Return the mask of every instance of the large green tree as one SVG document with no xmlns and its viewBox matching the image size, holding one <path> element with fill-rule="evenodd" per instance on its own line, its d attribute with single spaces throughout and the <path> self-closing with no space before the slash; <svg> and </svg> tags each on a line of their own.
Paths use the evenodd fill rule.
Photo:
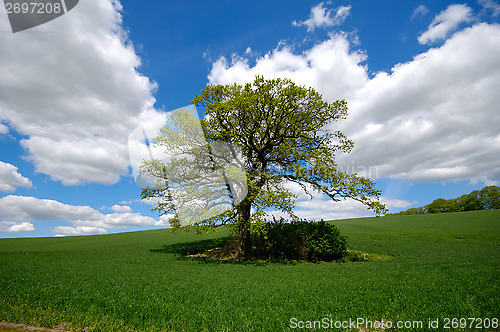
<svg viewBox="0 0 500 332">
<path fill-rule="evenodd" d="M 315 89 L 299 86 L 287 79 L 268 80 L 257 76 L 252 84 L 209 85 L 190 103 L 204 108 L 205 116 L 200 124 L 205 140 L 196 139 L 190 143 L 176 133 L 174 126 L 166 126 L 159 137 L 154 140 L 154 144 L 172 148 L 180 142 L 186 143 L 179 153 L 187 157 L 180 161 L 161 162 L 155 161 L 143 162 L 141 173 L 155 177 L 159 180 L 155 186 L 142 188 L 142 198 L 158 198 L 157 209 L 164 213 L 176 211 L 175 199 L 169 190 L 176 183 L 186 184 L 185 178 L 197 179 L 181 192 L 193 194 L 197 190 L 194 184 L 199 183 L 205 197 L 212 197 L 206 194 L 208 186 L 202 184 L 209 174 L 215 174 L 224 181 L 228 199 L 219 200 L 214 197 L 211 206 L 222 205 L 227 208 L 224 212 L 197 222 L 201 225 L 236 224 L 239 236 L 238 243 L 239 257 L 246 258 L 251 246 L 251 223 L 265 219 L 265 211 L 278 210 L 294 216 L 294 202 L 296 197 L 287 187 L 287 183 L 296 183 L 312 197 L 313 190 L 324 194 L 334 201 L 350 198 L 359 201 L 378 214 L 386 212 L 386 207 L 378 201 L 381 191 L 374 189 L 374 182 L 367 178 L 342 172 L 335 159 L 337 153 L 350 153 L 354 143 L 338 130 L 332 130 L 335 121 L 343 119 L 347 116 L 347 103 L 342 99 L 329 104 Z M 189 116 L 174 115 L 174 121 L 179 126 L 193 128 Z M 242 170 L 247 183 L 243 190 L 242 182 L 234 168 Z M 179 226 L 178 219 L 173 219 L 172 224 Z M 237 166 L 229 169 L 224 163 Z M 235 180 L 227 182 L 228 174 Z M 182 174 L 182 181 L 175 178 Z"/>
</svg>

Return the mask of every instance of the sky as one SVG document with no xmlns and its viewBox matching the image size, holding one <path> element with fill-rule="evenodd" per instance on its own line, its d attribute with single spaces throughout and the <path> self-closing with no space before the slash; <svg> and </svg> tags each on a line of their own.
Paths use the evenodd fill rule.
<svg viewBox="0 0 500 332">
<path fill-rule="evenodd" d="M 168 221 L 151 210 L 152 204 L 140 200 L 140 188 L 135 182 L 127 138 L 139 125 L 189 103 L 206 85 L 251 82 L 255 76 L 290 78 L 298 84 L 315 88 L 329 102 L 345 98 L 350 109 L 347 119 L 330 125 L 332 129 L 342 131 L 355 142 L 351 154 L 337 156 L 340 170 L 371 177 L 382 192 L 381 200 L 393 212 L 427 204 L 439 197 L 452 198 L 486 186 L 500 184 L 500 5 L 496 0 L 446 1 L 442 0 L 278 1 L 140 1 L 81 0 L 77 6 L 61 17 L 28 30 L 12 33 L 5 8 L 0 6 L 0 238 L 103 234 L 168 227 Z M 352 201 L 330 202 L 320 195 L 311 198 L 290 185 L 290 190 L 297 194 L 296 212 L 300 217 L 324 220 L 373 216 L 364 206 Z"/>
</svg>

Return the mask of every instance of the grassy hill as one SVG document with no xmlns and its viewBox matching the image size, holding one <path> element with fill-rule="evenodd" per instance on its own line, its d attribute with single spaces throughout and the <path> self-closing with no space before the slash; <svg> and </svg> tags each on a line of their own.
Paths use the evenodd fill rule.
<svg viewBox="0 0 500 332">
<path fill-rule="evenodd" d="M 351 249 L 392 255 L 391 259 L 370 262 L 278 264 L 253 264 L 227 263 L 183 257 L 164 250 L 165 246 L 184 248 L 226 235 L 222 230 L 200 236 L 192 232 L 172 234 L 165 230 L 82 237 L 21 239 L 0 239 L 0 320 L 38 326 L 55 327 L 63 322 L 75 330 L 91 327 L 88 331 L 268 331 L 289 330 L 299 322 L 332 320 L 330 324 L 361 318 L 372 321 L 421 321 L 424 328 L 414 325 L 416 331 L 424 331 L 429 321 L 439 319 L 440 329 L 446 322 L 445 318 L 500 318 L 500 210 L 431 215 L 401 216 L 334 221 L 343 234 L 348 236 Z M 490 326 L 487 331 L 500 329 Z"/>
</svg>

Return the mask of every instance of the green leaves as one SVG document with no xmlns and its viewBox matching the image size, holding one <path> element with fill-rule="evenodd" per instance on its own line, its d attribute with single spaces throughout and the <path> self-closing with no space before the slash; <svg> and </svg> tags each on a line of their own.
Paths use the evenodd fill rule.
<svg viewBox="0 0 500 332">
<path fill-rule="evenodd" d="M 254 242 L 255 248 L 253 253 L 255 257 L 263 259 L 269 259 L 275 261 L 306 260 L 315 262 L 320 261 L 331 261 L 346 256 L 348 248 L 346 237 L 341 235 L 339 231 L 335 226 L 323 221 L 315 222 L 299 219 L 295 219 L 290 222 L 281 218 L 268 223 L 256 225 L 254 233 Z"/>
<path fill-rule="evenodd" d="M 465 194 L 457 198 L 449 199 L 437 198 L 431 203 L 419 208 L 413 208 L 396 213 L 400 215 L 427 214 L 454 212 L 475 211 L 481 210 L 500 209 L 500 188 L 496 186 L 487 186 L 479 191 L 477 190 L 473 191 L 469 194 Z"/>
</svg>

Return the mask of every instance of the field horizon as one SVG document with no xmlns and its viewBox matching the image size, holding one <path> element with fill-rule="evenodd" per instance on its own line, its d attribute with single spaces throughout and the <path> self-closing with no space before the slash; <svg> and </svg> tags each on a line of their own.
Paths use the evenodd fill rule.
<svg viewBox="0 0 500 332">
<path fill-rule="evenodd" d="M 236 263 L 186 257 L 163 248 L 208 245 L 227 235 L 228 231 L 218 230 L 201 235 L 191 231 L 172 233 L 167 230 L 157 230 L 79 237 L 0 239 L 0 321 L 52 328 L 65 324 L 67 330 L 75 331 L 154 331 L 250 331 L 295 330 L 317 321 L 334 330 L 358 331 L 371 330 L 368 322 L 414 322 L 411 327 L 396 330 L 436 331 L 429 323 L 437 321 L 440 329 L 444 328 L 447 320 L 451 330 L 472 331 L 471 327 L 452 326 L 452 319 L 477 319 L 469 322 L 481 325 L 485 331 L 499 330 L 492 323 L 500 314 L 500 210 L 351 219 L 331 221 L 347 237 L 351 249 L 392 256 L 391 258 L 372 262 L 285 263 Z M 363 318 L 364 324 L 354 327 L 334 324 Z M 309 330 L 325 330 L 325 326 L 319 325 Z"/>
</svg>

